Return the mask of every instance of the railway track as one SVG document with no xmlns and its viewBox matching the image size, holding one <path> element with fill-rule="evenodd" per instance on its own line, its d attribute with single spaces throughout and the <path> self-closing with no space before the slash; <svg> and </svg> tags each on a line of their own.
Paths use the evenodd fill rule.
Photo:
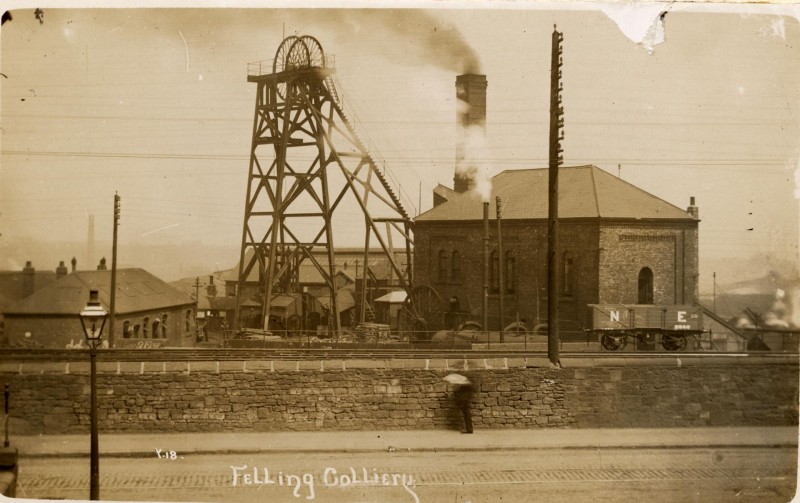
<svg viewBox="0 0 800 503">
<path fill-rule="evenodd" d="M 257 360 L 309 360 L 332 359 L 452 359 L 513 358 L 547 358 L 546 351 L 460 350 L 430 350 L 330 349 L 253 349 L 213 349 L 173 348 L 169 349 L 112 349 L 98 350 L 98 361 L 234 361 Z M 625 359 L 636 358 L 669 359 L 693 357 L 698 358 L 711 358 L 750 357 L 775 358 L 798 357 L 798 353 L 744 352 L 718 352 L 714 351 L 694 352 L 643 352 L 627 351 L 623 352 L 561 351 L 561 359 Z M 6 349 L 0 355 L 0 362 L 51 361 L 55 362 L 84 361 L 88 360 L 88 350 L 26 349 Z"/>
</svg>

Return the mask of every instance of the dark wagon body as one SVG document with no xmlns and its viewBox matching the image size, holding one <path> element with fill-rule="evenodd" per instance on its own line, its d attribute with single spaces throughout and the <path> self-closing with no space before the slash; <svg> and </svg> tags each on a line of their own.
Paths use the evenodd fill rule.
<svg viewBox="0 0 800 503">
<path fill-rule="evenodd" d="M 688 336 L 700 335 L 703 331 L 703 310 L 701 306 L 683 305 L 642 305 L 620 304 L 589 304 L 592 327 L 590 331 L 599 338 L 603 348 L 609 350 L 623 349 L 631 338 L 639 342 L 643 341 L 653 344 L 660 343 L 665 350 L 674 351 L 685 349 Z"/>
</svg>

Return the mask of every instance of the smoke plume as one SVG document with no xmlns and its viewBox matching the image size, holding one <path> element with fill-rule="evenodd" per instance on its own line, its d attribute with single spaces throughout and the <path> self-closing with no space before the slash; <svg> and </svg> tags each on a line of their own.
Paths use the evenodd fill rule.
<svg viewBox="0 0 800 503">
<path fill-rule="evenodd" d="M 327 21 L 342 26 L 349 27 L 352 36 L 373 35 L 367 38 L 381 41 L 372 47 L 387 57 L 402 62 L 419 62 L 456 73 L 480 73 L 480 63 L 477 54 L 455 27 L 427 12 L 414 9 L 378 9 L 362 10 L 338 9 L 323 13 Z"/>
<path fill-rule="evenodd" d="M 482 202 L 490 202 L 492 187 L 491 175 L 487 159 L 487 152 L 485 131 L 482 126 L 473 125 L 460 128 L 459 133 L 463 141 L 462 148 L 463 159 L 456 162 L 456 173 L 470 180 L 471 190 L 481 197 Z"/>
</svg>

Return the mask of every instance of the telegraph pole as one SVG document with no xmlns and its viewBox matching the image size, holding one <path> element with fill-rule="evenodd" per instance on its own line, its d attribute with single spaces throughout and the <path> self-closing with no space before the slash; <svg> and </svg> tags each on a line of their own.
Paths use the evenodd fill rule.
<svg viewBox="0 0 800 503">
<path fill-rule="evenodd" d="M 198 320 L 199 318 L 199 292 L 200 284 L 199 277 L 196 277 L 195 283 L 194 288 L 195 286 L 195 324 L 196 338 L 199 334 Z"/>
<path fill-rule="evenodd" d="M 712 310 L 715 314 L 716 312 L 716 272 L 713 272 L 713 289 L 712 306 Z"/>
<path fill-rule="evenodd" d="M 116 282 L 117 260 L 117 252 L 118 230 L 121 208 L 121 197 L 115 192 L 114 199 L 114 210 L 113 233 L 112 260 L 110 303 L 110 319 L 108 347 L 113 349 L 115 341 L 115 314 Z"/>
<path fill-rule="evenodd" d="M 561 367 L 559 351 L 560 340 L 559 329 L 559 278 L 558 215 L 558 176 L 559 168 L 563 161 L 561 142 L 564 138 L 563 128 L 564 124 L 561 92 L 563 88 L 561 83 L 562 49 L 563 34 L 558 32 L 555 25 L 552 37 L 551 71 L 550 119 L 549 142 L 548 246 L 548 357 L 551 363 L 556 366 Z"/>
<path fill-rule="evenodd" d="M 496 196 L 496 210 L 498 253 L 498 275 L 499 297 L 499 318 L 500 342 L 504 342 L 504 298 L 505 290 L 504 279 L 505 273 L 503 255 L 501 229 L 502 207 L 502 202 L 500 196 Z"/>
<path fill-rule="evenodd" d="M 489 201 L 483 201 L 483 221 L 484 225 L 483 246 L 483 277 L 482 306 L 482 330 L 486 333 L 487 339 L 487 343 L 490 344 L 491 337 L 489 332 L 488 323 L 488 303 L 489 281 L 489 230 L 488 216 L 489 214 Z"/>
</svg>

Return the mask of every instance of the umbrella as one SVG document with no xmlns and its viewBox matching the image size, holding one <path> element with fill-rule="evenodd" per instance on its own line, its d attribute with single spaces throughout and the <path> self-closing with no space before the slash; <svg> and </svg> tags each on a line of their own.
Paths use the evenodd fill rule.
<svg viewBox="0 0 800 503">
<path fill-rule="evenodd" d="M 442 379 L 452 384 L 459 384 L 457 385 L 466 384 L 471 384 L 468 378 L 460 374 L 454 373 L 450 373 Z"/>
</svg>

